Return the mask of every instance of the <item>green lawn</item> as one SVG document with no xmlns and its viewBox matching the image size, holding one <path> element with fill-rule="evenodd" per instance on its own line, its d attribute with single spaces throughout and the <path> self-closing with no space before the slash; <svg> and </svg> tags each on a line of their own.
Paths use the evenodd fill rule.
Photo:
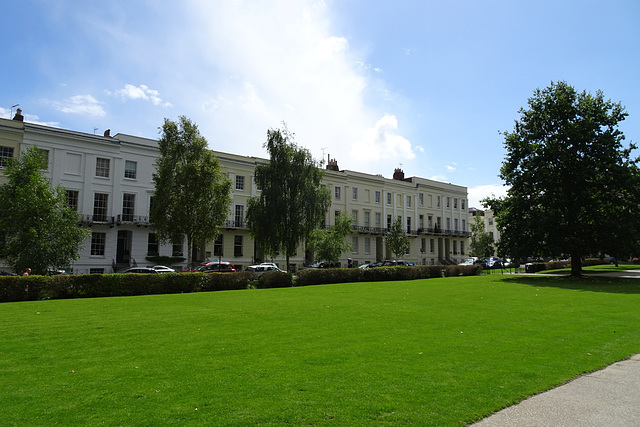
<svg viewBox="0 0 640 427">
<path fill-rule="evenodd" d="M 613 272 L 631 270 L 636 270 L 640 269 L 640 265 L 636 264 L 619 264 L 617 268 L 614 264 L 605 264 L 601 265 L 587 266 L 582 268 L 583 273 L 590 274 Z M 544 274 L 557 274 L 562 273 L 571 274 L 571 268 L 565 268 L 561 269 L 549 270 L 538 272 Z"/>
<path fill-rule="evenodd" d="M 632 279 L 510 276 L 496 275 L 434 279 L 405 282 L 363 283 L 294 288 L 133 297 L 44 301 L 0 304 L 0 425 L 232 425 L 436 425 L 465 425 L 492 412 L 580 375 L 640 352 L 640 284 Z"/>
</svg>

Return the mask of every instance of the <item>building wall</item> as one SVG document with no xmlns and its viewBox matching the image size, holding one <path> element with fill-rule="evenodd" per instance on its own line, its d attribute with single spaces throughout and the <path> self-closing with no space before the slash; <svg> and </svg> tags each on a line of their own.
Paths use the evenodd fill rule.
<svg viewBox="0 0 640 427">
<path fill-rule="evenodd" d="M 31 145 L 49 151 L 49 166 L 44 173 L 55 185 L 60 184 L 68 190 L 77 192 L 79 224 L 104 238 L 104 253 L 92 254 L 92 239 L 87 240 L 79 260 L 72 265 L 74 273 L 107 272 L 132 264 L 151 265 L 146 259 L 150 250 L 156 251 L 156 247 L 150 243 L 149 206 L 153 188 L 152 179 L 155 160 L 159 154 L 156 140 L 121 134 L 111 136 L 94 135 L 27 123 L 0 119 L 0 146 L 13 146 L 15 154 Z M 401 216 L 411 242 L 410 250 L 402 259 L 420 264 L 437 264 L 443 262 L 462 262 L 468 249 L 469 221 L 466 187 L 438 182 L 417 177 L 405 178 L 397 169 L 397 179 L 339 169 L 334 160 L 335 170 L 327 170 L 323 184 L 331 190 L 332 202 L 325 219 L 325 226 L 334 225 L 336 212 L 346 212 L 354 217 L 354 235 L 347 237 L 354 245 L 354 250 L 343 254 L 340 261 L 343 266 L 380 261 L 391 258 L 383 242 L 389 219 Z M 259 196 L 254 180 L 255 167 L 266 159 L 213 151 L 220 160 L 223 171 L 232 181 L 232 204 L 221 232 L 222 242 L 221 252 L 217 252 L 213 241 L 201 246 L 194 254 L 197 260 L 218 260 L 229 261 L 242 268 L 260 261 L 269 261 L 257 250 L 244 220 L 249 198 Z M 157 253 L 162 256 L 187 255 L 186 247 L 169 244 L 157 244 Z M 299 269 L 305 265 L 305 249 L 302 244 L 286 269 Z M 107 197 L 106 215 L 96 214 L 95 203 L 103 194 Z M 272 260 L 284 267 L 284 258 Z M 186 261 L 174 266 L 180 268 L 186 266 Z M 103 166 L 108 162 L 108 175 Z M 129 208 L 124 210 L 125 197 Z M 132 177 L 132 164 L 136 171 Z"/>
</svg>

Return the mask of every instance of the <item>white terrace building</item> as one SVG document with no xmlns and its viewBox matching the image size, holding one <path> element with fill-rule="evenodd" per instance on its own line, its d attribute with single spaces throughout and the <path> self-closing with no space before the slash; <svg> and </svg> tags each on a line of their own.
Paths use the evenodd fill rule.
<svg viewBox="0 0 640 427">
<path fill-rule="evenodd" d="M 69 202 L 79 213 L 79 226 L 91 228 L 92 235 L 85 245 L 80 258 L 72 267 L 74 273 L 110 272 L 131 265 L 150 265 L 154 263 L 146 258 L 153 255 L 183 257 L 187 252 L 183 244 L 159 244 L 149 222 L 149 207 L 151 200 L 154 163 L 159 154 L 156 140 L 121 134 L 111 136 L 108 130 L 102 135 L 93 135 L 23 122 L 19 120 L 0 119 L 0 184 L 5 181 L 1 169 L 5 158 L 17 156 L 27 147 L 35 146 L 48 152 L 48 167 L 44 174 L 55 184 L 66 187 Z M 353 216 L 355 233 L 349 237 L 353 246 L 353 252 L 341 254 L 342 266 L 379 261 L 392 257 L 385 248 L 384 237 L 394 218 L 401 217 L 411 241 L 410 249 L 402 259 L 420 264 L 457 263 L 464 259 L 468 248 L 469 222 L 466 187 L 443 183 L 416 177 L 404 178 L 402 171 L 396 169 L 393 179 L 347 170 L 339 170 L 335 160 L 329 160 L 324 183 L 332 192 L 332 205 L 325 219 L 325 226 L 333 226 L 337 213 L 345 211 Z M 223 170 L 232 180 L 232 203 L 227 220 L 218 239 L 194 251 L 194 260 L 218 259 L 231 262 L 241 268 L 265 259 L 251 237 L 245 222 L 246 205 L 249 198 L 260 194 L 253 179 L 256 165 L 269 160 L 218 152 L 214 152 L 221 162 Z M 301 245 L 296 256 L 292 257 L 288 269 L 293 270 L 301 268 L 313 259 Z M 174 263 L 174 267 L 185 267 L 186 261 Z M 273 260 L 283 266 L 284 258 Z"/>
</svg>

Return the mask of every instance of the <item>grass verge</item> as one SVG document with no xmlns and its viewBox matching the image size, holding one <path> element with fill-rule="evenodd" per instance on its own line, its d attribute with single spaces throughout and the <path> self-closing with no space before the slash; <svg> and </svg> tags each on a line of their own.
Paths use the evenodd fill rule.
<svg viewBox="0 0 640 427">
<path fill-rule="evenodd" d="M 391 425 L 406 424 L 447 426 L 464 425 L 511 404 L 640 351 L 640 286 L 635 280 L 598 277 L 577 280 L 562 277 L 492 275 L 397 282 L 358 283 L 294 288 L 130 297 L 39 301 L 0 304 L 0 391 L 0 425 L 104 424 L 111 425 L 284 425 Z"/>
</svg>

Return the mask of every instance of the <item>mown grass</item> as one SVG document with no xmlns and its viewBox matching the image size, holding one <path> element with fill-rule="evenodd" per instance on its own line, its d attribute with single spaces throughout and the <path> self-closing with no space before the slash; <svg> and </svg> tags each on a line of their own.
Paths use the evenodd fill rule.
<svg viewBox="0 0 640 427">
<path fill-rule="evenodd" d="M 640 352 L 640 286 L 635 280 L 595 277 L 577 280 L 561 277 L 492 275 L 411 281 L 346 284 L 294 288 L 133 297 L 43 301 L 0 304 L 0 425 L 279 425 L 465 425 L 506 406 L 580 375 Z"/>
<path fill-rule="evenodd" d="M 601 264 L 603 265 L 586 266 L 582 268 L 584 274 L 592 274 L 613 272 L 617 272 L 629 270 L 636 270 L 640 269 L 640 265 L 636 264 L 619 264 L 616 268 L 615 264 Z M 545 274 L 571 274 L 571 268 L 563 268 L 561 269 L 547 270 L 538 273 Z"/>
</svg>

